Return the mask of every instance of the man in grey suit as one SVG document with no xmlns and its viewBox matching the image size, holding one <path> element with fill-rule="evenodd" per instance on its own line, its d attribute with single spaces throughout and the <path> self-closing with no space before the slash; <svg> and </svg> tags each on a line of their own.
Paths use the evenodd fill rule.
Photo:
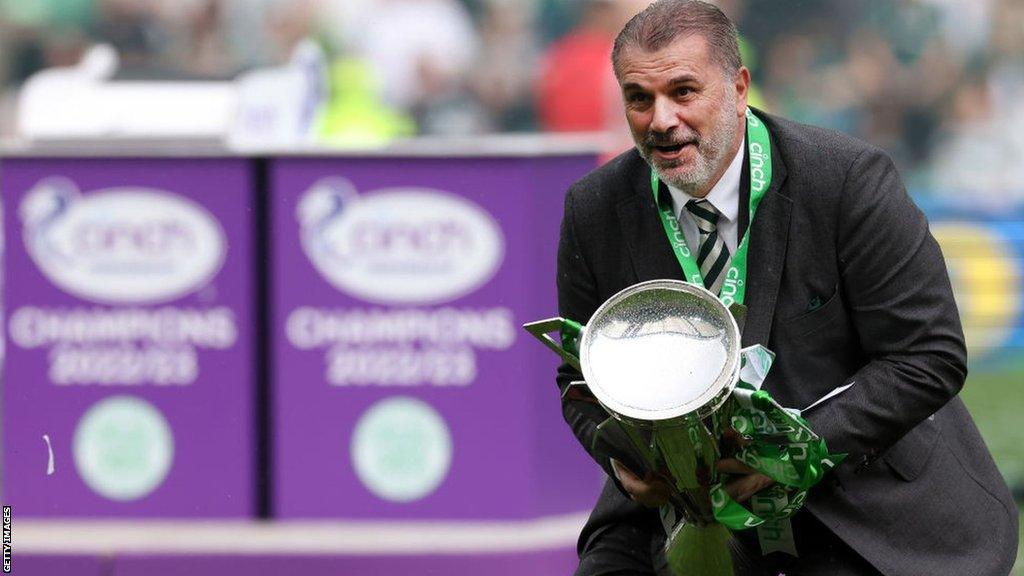
<svg viewBox="0 0 1024 576">
<path fill-rule="evenodd" d="M 697 0 L 658 0 L 628 23 L 616 41 L 613 57 L 636 147 L 578 181 L 567 192 L 559 248 L 557 280 L 561 315 L 585 323 L 604 299 L 635 282 L 685 276 L 663 228 L 660 212 L 672 208 L 707 287 L 716 292 L 732 272 L 728 264 L 750 227 L 744 346 L 761 343 L 778 354 L 764 387 L 784 406 L 804 408 L 838 388 L 844 391 L 804 413 L 812 428 L 825 438 L 831 452 L 849 453 L 846 461 L 812 489 L 804 508 L 792 520 L 797 558 L 776 552 L 762 557 L 754 531 L 736 533 L 733 544 L 737 571 L 746 574 L 1007 575 L 1017 547 L 1017 509 L 958 393 L 967 374 L 964 340 L 942 255 L 920 210 L 910 201 L 891 161 L 881 150 L 847 136 L 752 111 L 770 134 L 770 150 L 753 146 L 746 119 L 749 72 L 741 65 L 734 26 L 717 8 Z M 665 501 L 665 485 L 655 476 L 638 477 L 595 440 L 595 425 L 605 417 L 598 407 L 566 396 L 564 416 L 581 443 L 610 476 L 580 540 L 580 576 L 665 573 L 659 552 L 665 536 L 654 508 Z M 727 491 L 741 501 L 772 482 L 733 460 L 722 460 L 718 469 L 736 474 Z M 771 180 L 751 219 L 751 180 Z M 564 364 L 557 379 L 562 389 L 581 376 Z M 770 156 L 770 175 L 762 163 Z"/>
</svg>

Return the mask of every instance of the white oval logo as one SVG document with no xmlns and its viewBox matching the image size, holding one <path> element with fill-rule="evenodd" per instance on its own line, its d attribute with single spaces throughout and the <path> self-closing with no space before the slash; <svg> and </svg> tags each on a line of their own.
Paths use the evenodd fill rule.
<svg viewBox="0 0 1024 576">
<path fill-rule="evenodd" d="M 157 303 L 175 299 L 201 288 L 214 277 L 223 265 L 227 246 L 225 235 L 218 221 L 202 207 L 192 201 L 169 192 L 142 188 L 113 188 L 82 195 L 74 183 L 65 178 L 49 178 L 36 185 L 26 196 L 20 206 L 26 248 L 39 269 L 59 288 L 78 297 L 103 303 Z"/>
<path fill-rule="evenodd" d="M 88 409 L 76 427 L 73 440 L 73 452 L 75 466 L 85 484 L 102 496 L 115 501 L 134 501 L 148 496 L 164 482 L 172 466 L 174 450 L 173 434 L 168 423 L 160 411 L 147 401 L 131 396 L 113 396 L 98 402 Z"/>
<path fill-rule="evenodd" d="M 331 178 L 321 180 L 302 196 L 297 209 L 303 249 L 319 272 L 336 288 L 364 300 L 389 304 L 422 304 L 449 301 L 469 293 L 486 283 L 495 273 L 503 260 L 504 242 L 500 227 L 486 211 L 469 201 L 449 193 L 425 188 L 390 188 L 359 197 L 349 181 Z"/>
<path fill-rule="evenodd" d="M 446 479 L 450 470 L 453 450 L 451 434 L 443 417 L 427 403 L 412 397 L 398 396 L 382 400 L 370 407 L 357 421 L 351 441 L 351 457 L 355 472 L 366 488 L 382 499 L 394 502 L 407 503 L 422 499 L 435 491 Z"/>
</svg>

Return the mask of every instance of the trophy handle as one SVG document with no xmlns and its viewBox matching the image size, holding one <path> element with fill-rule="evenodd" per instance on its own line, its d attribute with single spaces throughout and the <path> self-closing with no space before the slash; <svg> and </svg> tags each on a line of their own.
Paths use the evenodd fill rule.
<svg viewBox="0 0 1024 576">
<path fill-rule="evenodd" d="M 523 328 L 536 338 L 543 344 L 562 358 L 567 363 L 578 371 L 582 371 L 578 354 L 578 342 L 583 328 L 581 324 L 561 317 L 556 317 L 524 324 Z M 561 335 L 561 343 L 556 342 L 549 334 L 558 330 Z"/>
</svg>

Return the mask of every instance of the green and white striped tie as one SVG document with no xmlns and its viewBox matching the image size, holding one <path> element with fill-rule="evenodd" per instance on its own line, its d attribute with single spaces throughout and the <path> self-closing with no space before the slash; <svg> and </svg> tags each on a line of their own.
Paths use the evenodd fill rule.
<svg viewBox="0 0 1024 576">
<path fill-rule="evenodd" d="M 718 294 L 725 276 L 724 272 L 730 260 L 730 253 L 717 229 L 719 214 L 712 204 L 704 199 L 687 201 L 685 207 L 694 217 L 700 235 L 698 251 L 696 261 L 704 280 L 705 287 L 713 293 Z"/>
</svg>

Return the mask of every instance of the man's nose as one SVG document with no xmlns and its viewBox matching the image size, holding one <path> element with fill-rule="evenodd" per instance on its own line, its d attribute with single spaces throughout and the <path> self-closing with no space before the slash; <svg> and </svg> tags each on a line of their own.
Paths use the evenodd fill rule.
<svg viewBox="0 0 1024 576">
<path fill-rule="evenodd" d="M 678 108 L 677 104 L 670 99 L 666 98 L 656 98 L 653 105 L 653 116 L 650 129 L 657 132 L 666 133 L 677 127 L 679 123 Z"/>
</svg>

